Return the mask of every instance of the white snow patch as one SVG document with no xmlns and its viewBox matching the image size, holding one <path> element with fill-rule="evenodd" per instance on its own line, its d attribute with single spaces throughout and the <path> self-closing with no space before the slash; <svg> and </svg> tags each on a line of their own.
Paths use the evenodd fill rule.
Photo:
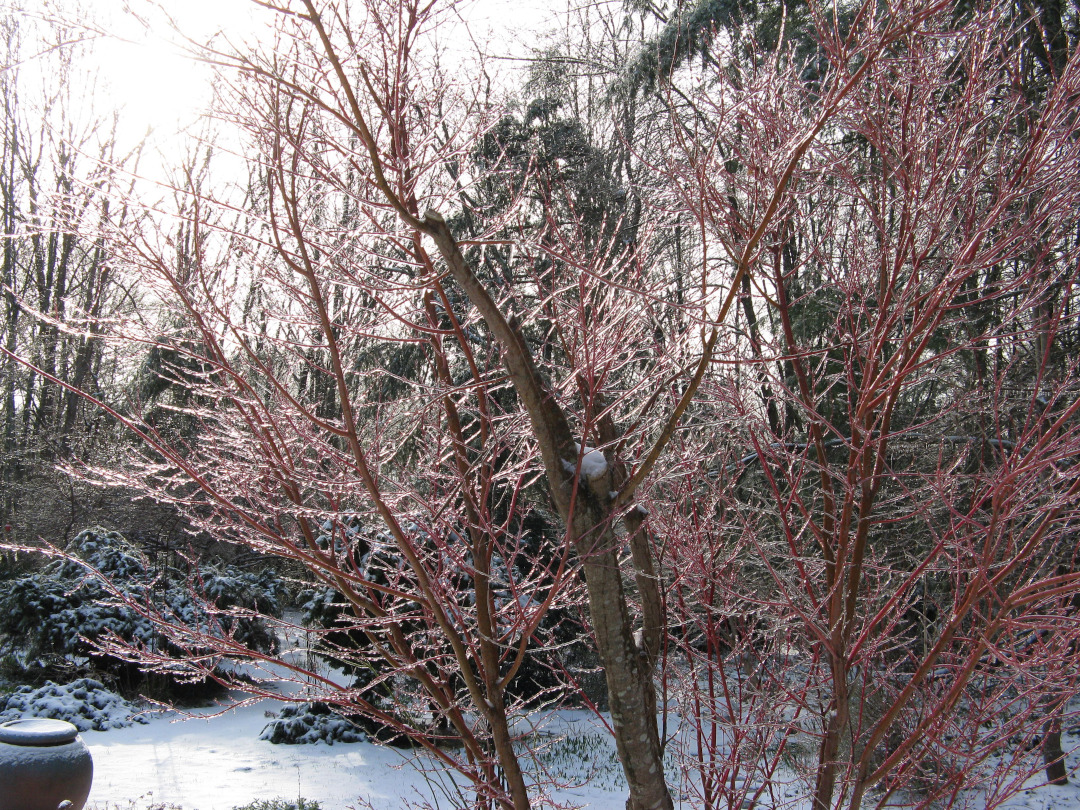
<svg viewBox="0 0 1080 810">
<path fill-rule="evenodd" d="M 147 725 L 81 733 L 94 761 L 95 775 L 86 810 L 139 810 L 164 805 L 186 810 L 229 810 L 259 800 L 303 798 L 319 802 L 323 810 L 347 810 L 364 806 L 376 810 L 397 810 L 409 806 L 449 807 L 445 791 L 456 792 L 454 776 L 438 772 L 439 765 L 423 754 L 417 758 L 425 773 L 409 760 L 416 754 L 368 742 L 296 745 L 276 745 L 258 738 L 272 715 L 282 707 L 272 700 L 222 711 L 219 706 L 189 711 L 185 716 L 170 712 L 150 713 Z M 626 796 L 623 784 L 599 786 L 575 779 L 577 786 L 555 792 L 559 802 L 601 810 L 624 810 Z M 300 697 L 305 689 L 303 683 L 281 681 L 270 687 L 283 696 Z M 590 729 L 597 721 L 589 712 L 579 711 L 563 714 L 582 720 Z M 296 652 L 301 638 L 282 639 L 286 654 Z M 257 674 L 264 677 L 277 669 L 272 664 Z M 234 702 L 246 698 L 243 693 L 232 693 Z M 616 760 L 607 764 L 619 772 Z"/>
<path fill-rule="evenodd" d="M 324 810 L 344 810 L 369 804 L 375 810 L 394 810 L 426 800 L 438 808 L 450 808 L 443 795 L 433 799 L 424 776 L 406 762 L 406 756 L 396 749 L 365 743 L 280 746 L 257 739 L 267 720 L 263 713 L 275 704 L 265 703 L 231 710 L 219 716 L 183 719 L 173 714 L 156 715 L 148 725 L 81 734 L 95 762 L 94 784 L 86 810 L 144 810 L 152 804 L 173 804 L 185 810 L 227 810 L 261 799 L 302 797 L 319 802 Z M 555 791 L 554 800 L 597 810 L 624 810 L 626 789 L 614 751 L 614 743 L 595 717 L 585 711 L 564 711 L 518 718 L 514 728 L 532 743 L 549 749 L 545 758 L 554 775 L 574 786 Z M 1073 784 L 1063 787 L 1045 786 L 1037 774 L 1026 788 L 1003 805 L 1014 810 L 1080 810 L 1080 788 L 1076 784 L 1079 751 L 1074 747 L 1068 755 Z M 773 787 L 784 800 L 775 806 L 790 810 L 812 810 L 809 798 L 801 795 L 795 776 L 785 771 Z M 985 807 L 978 793 L 969 796 L 971 810 Z M 671 782 L 672 788 L 683 795 L 687 787 Z"/>
<path fill-rule="evenodd" d="M 407 761 L 410 753 L 369 743 L 297 745 L 275 745 L 257 738 L 267 722 L 265 711 L 277 708 L 272 701 L 230 710 L 222 715 L 183 717 L 168 712 L 154 716 L 147 725 L 81 734 L 93 757 L 96 774 L 86 810 L 144 810 L 152 805 L 175 805 L 183 810 L 227 810 L 259 800 L 303 798 L 320 803 L 323 810 L 344 810 L 369 804 L 375 810 L 395 810 L 426 801 L 437 807 L 449 807 L 443 795 L 433 799 L 428 779 Z M 581 783 L 584 779 L 572 779 L 578 786 L 556 792 L 560 801 L 597 810 L 624 810 L 626 790 L 617 778 L 619 767 L 614 759 L 608 767 L 616 778 L 602 786 Z M 596 722 L 587 712 L 573 712 L 583 726 Z M 428 767 L 437 767 L 428 759 L 420 760 Z M 197 714 L 211 714 L 215 709 L 205 709 Z"/>
<path fill-rule="evenodd" d="M 575 450 L 581 458 L 580 467 L 581 474 L 587 477 L 594 477 L 602 475 L 607 471 L 607 463 L 606 459 L 601 451 L 585 445 L 584 451 L 579 443 L 574 443 Z M 574 474 L 577 468 L 576 460 L 573 462 L 563 459 L 563 467 L 568 473 Z"/>
<path fill-rule="evenodd" d="M 216 709 L 201 710 L 187 720 L 171 713 L 155 714 L 147 725 L 81 733 L 95 762 L 95 777 L 87 810 L 144 810 L 151 805 L 170 804 L 186 810 L 228 810 L 261 799 L 302 797 L 319 802 L 324 810 L 345 810 L 366 805 L 375 810 L 392 810 L 425 802 L 443 810 L 451 806 L 443 794 L 432 796 L 432 790 L 446 789 L 451 777 L 419 773 L 399 750 L 366 742 L 281 746 L 257 739 L 267 721 L 266 710 L 279 708 L 272 702 L 235 708 L 211 718 Z M 544 760 L 553 775 L 568 785 L 551 796 L 556 802 L 600 810 L 624 810 L 626 790 L 612 740 L 595 716 L 579 709 L 521 715 L 513 720 L 514 731 L 523 735 L 523 743 L 545 751 Z M 1075 782 L 1080 765 L 1080 726 L 1069 725 L 1065 733 L 1071 784 L 1063 787 L 1045 786 L 1039 773 L 1002 806 L 1021 810 L 1080 810 L 1080 789 Z M 787 810 L 812 810 L 805 788 L 791 772 L 783 769 L 773 787 L 780 802 L 759 805 Z M 672 715 L 668 721 L 682 745 L 692 744 L 692 727 Z M 679 804 L 692 799 L 691 792 L 668 775 Z M 279 684 L 279 692 L 299 697 L 304 687 L 299 683 Z M 982 810 L 986 803 L 977 792 L 964 795 L 972 810 Z M 443 781 L 442 789 L 431 784 L 432 778 Z M 423 764 L 432 768 L 432 760 L 422 759 Z"/>
</svg>

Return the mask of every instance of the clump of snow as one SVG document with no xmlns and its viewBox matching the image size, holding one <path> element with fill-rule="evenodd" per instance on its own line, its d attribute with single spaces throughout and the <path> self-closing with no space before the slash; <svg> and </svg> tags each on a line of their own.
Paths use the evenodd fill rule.
<svg viewBox="0 0 1080 810">
<path fill-rule="evenodd" d="M 75 725 L 80 731 L 99 731 L 130 726 L 133 722 L 146 723 L 146 719 L 127 701 L 106 689 L 101 682 L 84 677 L 63 686 L 48 680 L 42 687 L 21 686 L 6 696 L 0 696 L 0 723 L 33 717 L 63 720 Z"/>
<path fill-rule="evenodd" d="M 336 742 L 352 743 L 365 741 L 366 737 L 356 726 L 321 702 L 306 702 L 285 707 L 262 731 L 259 738 L 275 744 L 311 744 L 322 742 L 329 744 Z"/>
<path fill-rule="evenodd" d="M 607 471 L 607 460 L 600 450 L 587 446 L 583 450 L 580 444 L 574 443 L 575 450 L 581 458 L 580 467 L 581 474 L 587 477 L 594 477 L 602 475 Z M 578 470 L 576 460 L 572 462 L 564 459 L 563 466 L 568 473 L 573 474 Z"/>
</svg>

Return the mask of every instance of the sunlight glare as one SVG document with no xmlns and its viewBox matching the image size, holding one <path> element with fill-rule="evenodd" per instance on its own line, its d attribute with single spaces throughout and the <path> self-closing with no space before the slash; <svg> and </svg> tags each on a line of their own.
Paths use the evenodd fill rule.
<svg viewBox="0 0 1080 810">
<path fill-rule="evenodd" d="M 138 140 L 149 130 L 157 147 L 190 132 L 200 124 L 213 99 L 214 69 L 196 56 L 201 46 L 225 40 L 238 44 L 258 36 L 259 27 L 266 25 L 266 14 L 249 0 L 186 0 L 182 3 L 161 4 L 148 0 L 132 0 L 107 18 L 108 34 L 97 39 L 94 49 L 100 72 L 98 107 L 102 109 L 119 109 L 124 140 Z"/>
</svg>

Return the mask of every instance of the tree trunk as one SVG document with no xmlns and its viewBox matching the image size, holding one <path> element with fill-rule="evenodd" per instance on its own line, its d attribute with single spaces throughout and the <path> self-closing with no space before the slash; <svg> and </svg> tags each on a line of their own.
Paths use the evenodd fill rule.
<svg viewBox="0 0 1080 810">
<path fill-rule="evenodd" d="M 1047 720 L 1044 726 L 1044 737 L 1042 749 L 1045 766 L 1045 771 L 1048 782 L 1055 785 L 1065 785 L 1069 784 L 1066 764 L 1061 742 L 1061 719 L 1056 709 L 1054 714 Z"/>
<path fill-rule="evenodd" d="M 617 557 L 618 539 L 610 529 L 594 525 L 592 532 L 582 525 L 575 533 L 575 548 L 583 561 L 592 623 L 598 650 L 604 667 L 616 745 L 629 788 L 628 810 L 671 810 L 673 803 L 665 781 L 656 716 L 656 700 L 651 668 L 646 669 L 647 655 L 635 642 Z"/>
</svg>

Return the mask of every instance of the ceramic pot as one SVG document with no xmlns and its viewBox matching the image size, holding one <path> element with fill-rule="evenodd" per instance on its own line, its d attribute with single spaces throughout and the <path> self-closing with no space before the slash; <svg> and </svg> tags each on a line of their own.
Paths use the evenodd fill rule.
<svg viewBox="0 0 1080 810">
<path fill-rule="evenodd" d="M 89 794 L 93 773 L 92 759 L 73 724 L 58 720 L 31 718 L 0 723 L 0 810 L 82 810 Z"/>
</svg>

